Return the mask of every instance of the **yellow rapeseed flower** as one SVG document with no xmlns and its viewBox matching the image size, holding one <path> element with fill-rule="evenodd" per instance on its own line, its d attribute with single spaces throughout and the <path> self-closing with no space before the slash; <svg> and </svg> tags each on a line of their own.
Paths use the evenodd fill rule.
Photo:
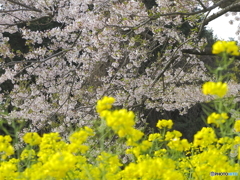
<svg viewBox="0 0 240 180">
<path fill-rule="evenodd" d="M 137 157 L 143 152 L 145 152 L 150 148 L 152 147 L 152 142 L 147 141 L 149 140 L 145 140 L 143 141 L 135 147 L 133 147 L 129 149 L 126 150 L 126 153 L 129 154 L 133 154 Z"/>
<path fill-rule="evenodd" d="M 235 41 L 217 41 L 217 42 L 213 44 L 212 51 L 213 54 L 217 54 L 224 53 L 224 52 L 231 55 L 238 56 L 240 54 L 239 52 L 239 48 L 236 43 Z"/>
<path fill-rule="evenodd" d="M 188 160 L 186 165 L 190 165 L 188 169 L 189 171 L 189 168 L 192 169 L 192 167 L 195 167 L 192 173 L 192 178 L 190 179 L 223 179 L 223 177 L 221 177 L 217 176 L 209 178 L 210 177 L 209 173 L 210 173 L 209 169 L 214 172 L 236 172 L 240 169 L 238 163 L 231 163 L 228 159 L 228 154 L 225 154 L 215 148 L 209 148 L 200 153 L 192 155 L 190 159 Z M 225 178 L 228 179 L 236 179 L 235 177 L 231 177 L 229 178 Z"/>
<path fill-rule="evenodd" d="M 228 113 L 224 113 L 218 114 L 214 112 L 213 114 L 212 112 L 212 114 L 208 116 L 207 121 L 208 124 L 212 124 L 212 123 L 216 125 L 218 127 L 220 126 L 218 125 L 225 123 L 225 120 L 229 118 L 227 114 Z"/>
<path fill-rule="evenodd" d="M 234 140 L 232 138 L 228 137 L 224 137 L 220 138 L 217 142 L 217 145 L 216 146 L 220 151 L 224 153 L 225 152 L 226 152 L 232 148 L 232 145 Z"/>
<path fill-rule="evenodd" d="M 155 180 L 160 179 L 164 179 L 168 180 L 175 179 L 181 180 L 185 179 L 181 171 L 177 171 L 176 169 L 177 165 L 176 166 L 177 163 L 171 159 L 158 157 L 151 158 L 146 156 L 147 157 L 142 159 L 136 163 L 131 163 L 122 170 L 119 174 L 121 175 L 121 179 L 125 180 L 134 179 L 150 180 L 155 179 Z"/>
<path fill-rule="evenodd" d="M 68 152 L 64 151 L 60 152 L 57 152 L 49 157 L 48 161 L 43 165 L 43 174 L 54 179 L 61 179 L 66 177 L 68 171 L 69 171 L 73 170 L 77 161 L 76 162 L 76 157 L 72 154 Z"/>
<path fill-rule="evenodd" d="M 167 150 L 165 149 L 161 149 L 159 150 L 158 150 L 154 152 L 154 156 L 157 157 L 165 155 L 167 152 Z"/>
<path fill-rule="evenodd" d="M 27 159 L 31 159 L 35 158 L 36 153 L 35 152 L 33 149 L 24 149 L 21 154 L 20 159 L 22 160 Z"/>
<path fill-rule="evenodd" d="M 0 180 L 5 180 L 18 179 L 17 176 L 18 166 L 19 160 L 13 158 L 8 161 L 2 161 L 0 164 Z"/>
<path fill-rule="evenodd" d="M 204 127 L 200 130 L 202 131 L 197 132 L 194 136 L 194 140 L 193 144 L 195 147 L 200 146 L 201 149 L 207 147 L 213 143 L 217 141 L 217 139 L 215 133 L 213 129 L 208 127 Z"/>
<path fill-rule="evenodd" d="M 94 134 L 93 130 L 92 129 L 88 127 L 83 127 L 85 128 L 78 130 L 80 131 L 75 131 L 69 138 L 69 139 L 71 143 L 71 144 L 68 145 L 68 152 L 77 153 L 79 152 L 84 153 L 89 149 L 89 147 L 85 145 L 83 145 L 84 141 L 85 143 L 86 141 L 89 136 L 93 136 Z"/>
<path fill-rule="evenodd" d="M 143 137 L 141 136 L 145 135 L 140 131 L 134 128 L 135 123 L 134 118 L 135 120 L 135 116 L 133 112 L 132 111 L 128 111 L 125 109 L 119 109 L 121 110 L 117 110 L 111 111 L 105 110 L 99 115 L 104 118 L 105 118 L 107 125 L 107 126 L 111 127 L 114 131 L 114 132 L 118 134 L 118 136 L 122 138 L 125 137 L 127 138 L 127 143 L 128 145 L 132 145 L 137 141 Z"/>
<path fill-rule="evenodd" d="M 100 100 L 98 100 L 96 108 L 97 112 L 97 114 L 98 112 L 100 116 L 102 116 L 102 112 L 105 110 L 108 110 L 112 108 L 112 104 L 116 101 L 115 100 L 113 97 L 109 97 L 105 96 Z"/>
<path fill-rule="evenodd" d="M 150 142 L 155 140 L 159 140 L 159 142 L 162 137 L 161 134 L 157 133 L 152 133 L 154 134 L 150 134 L 148 137 L 148 141 L 150 141 Z"/>
<path fill-rule="evenodd" d="M 120 161 L 117 155 L 116 155 L 109 153 L 103 151 L 97 158 L 98 164 L 99 162 L 98 166 L 100 170 L 101 169 L 102 172 L 106 171 L 105 177 L 110 177 L 105 179 L 112 179 L 111 177 L 112 175 L 117 173 L 120 169 L 121 165 L 122 167 L 123 165 Z"/>
<path fill-rule="evenodd" d="M 136 146 L 137 143 L 136 142 L 141 139 L 144 135 L 144 133 L 139 130 L 132 128 L 131 129 L 128 135 L 126 144 L 129 146 Z"/>
<path fill-rule="evenodd" d="M 41 143 L 41 137 L 37 134 L 39 133 L 33 132 L 29 132 L 31 133 L 26 133 L 23 138 L 24 142 L 30 144 L 32 146 L 37 145 Z"/>
<path fill-rule="evenodd" d="M 238 160 L 240 160 L 240 145 L 238 148 Z"/>
<path fill-rule="evenodd" d="M 211 95 L 216 95 L 222 98 L 224 96 L 225 96 L 228 90 L 228 87 L 226 83 L 218 82 L 207 82 L 203 85 L 202 90 L 203 94 L 208 95 L 208 94 Z"/>
<path fill-rule="evenodd" d="M 188 141 L 186 140 L 188 139 L 184 139 L 180 140 L 180 138 L 175 138 L 173 139 L 167 144 L 170 149 L 173 149 L 179 151 L 183 152 L 181 151 L 186 151 L 190 149 L 190 145 Z"/>
<path fill-rule="evenodd" d="M 58 132 L 51 132 L 53 133 L 45 134 L 43 135 L 42 140 L 39 146 L 40 150 L 37 154 L 37 157 L 38 155 L 40 161 L 45 162 L 46 162 L 51 155 L 59 151 L 60 150 L 67 149 L 67 144 L 63 141 L 61 139 Z"/>
<path fill-rule="evenodd" d="M 165 136 L 165 140 L 167 141 L 171 140 L 175 138 L 180 138 L 182 135 L 182 133 L 176 130 L 171 131 L 173 132 L 168 131 Z"/>
<path fill-rule="evenodd" d="M 93 136 L 94 134 L 93 130 L 90 128 L 86 126 L 86 127 L 83 128 L 78 131 L 76 131 L 72 134 L 70 135 L 69 139 L 71 143 L 81 144 L 85 142 L 89 136 Z"/>
<path fill-rule="evenodd" d="M 14 154 L 14 150 L 13 146 L 9 143 L 13 140 L 12 139 L 9 135 L 3 136 L 0 135 L 0 155 L 1 159 L 6 159 L 8 155 L 9 156 L 13 154 Z"/>
<path fill-rule="evenodd" d="M 240 120 L 237 120 L 234 125 L 234 129 L 236 132 L 240 132 Z"/>
<path fill-rule="evenodd" d="M 173 125 L 173 124 L 172 120 L 168 120 L 162 119 L 164 120 L 159 120 L 156 126 L 157 127 L 160 129 L 163 129 L 164 127 L 168 127 L 166 128 L 171 129 Z"/>
</svg>

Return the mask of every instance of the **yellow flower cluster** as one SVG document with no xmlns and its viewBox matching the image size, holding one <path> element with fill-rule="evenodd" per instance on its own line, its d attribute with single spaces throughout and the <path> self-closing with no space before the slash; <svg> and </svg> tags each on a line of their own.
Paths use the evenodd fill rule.
<svg viewBox="0 0 240 180">
<path fill-rule="evenodd" d="M 232 148 L 234 141 L 232 138 L 227 137 L 224 137 L 220 138 L 217 142 L 216 148 L 218 148 L 223 154 L 227 152 L 231 149 L 232 149 Z"/>
<path fill-rule="evenodd" d="M 240 165 L 229 159 L 228 154 L 231 150 L 233 146 L 240 144 L 240 136 L 232 138 L 226 137 L 217 138 L 212 128 L 205 127 L 195 135 L 193 143 L 189 143 L 186 139 L 181 139 L 182 135 L 181 132 L 175 130 L 171 131 L 150 134 L 144 138 L 142 132 L 134 128 L 135 123 L 134 120 L 135 116 L 133 112 L 124 109 L 111 111 L 111 103 L 106 107 L 106 103 L 99 103 L 99 113 L 102 119 L 106 119 L 106 123 L 120 137 L 125 138 L 126 148 L 120 153 L 114 148 L 99 152 L 98 146 L 95 144 L 88 143 L 88 138 L 95 135 L 93 131 L 90 127 L 85 127 L 71 134 L 67 142 L 63 140 L 58 133 L 54 133 L 44 134 L 42 138 L 36 133 L 27 133 L 23 138 L 28 145 L 21 153 L 19 159 L 8 157 L 13 154 L 13 148 L 9 148 L 11 140 L 10 136 L 0 136 L 0 149 L 5 158 L 0 161 L 0 180 L 11 179 L 17 179 L 21 180 L 30 179 L 34 180 L 57 179 L 62 180 L 84 179 L 129 180 L 141 179 L 146 180 L 153 179 L 157 180 L 186 179 L 209 179 L 209 175 L 210 171 L 221 172 L 238 172 L 240 175 Z M 209 115 L 211 123 L 218 123 L 218 120 L 225 120 L 228 118 L 226 114 L 215 114 Z M 158 128 L 171 129 L 173 125 L 172 120 L 162 120 L 157 123 Z M 233 149 L 236 159 L 240 159 L 240 153 L 237 149 Z M 123 156 L 129 160 L 125 163 L 119 158 Z M 237 131 L 240 122 L 236 121 L 234 127 Z M 91 149 L 96 149 L 97 154 L 91 154 Z M 192 155 L 186 158 L 186 153 L 190 153 Z M 98 136 L 94 140 L 98 143 Z M 118 139 L 121 144 L 123 139 Z M 230 177 L 229 179 L 235 179 L 235 177 Z M 129 153 L 134 155 L 133 157 Z M 21 167 L 23 163 L 24 167 Z"/>
<path fill-rule="evenodd" d="M 238 56 L 239 56 L 240 52 L 239 54 L 239 48 L 236 43 L 235 41 L 217 41 L 217 42 L 213 44 L 212 51 L 213 54 L 219 54 L 224 52 L 231 55 Z"/>
<path fill-rule="evenodd" d="M 170 149 L 173 149 L 179 151 L 186 151 L 190 149 L 190 144 L 186 139 L 182 139 L 181 141 L 180 137 L 182 136 L 182 133 L 178 131 L 174 130 L 171 132 L 168 131 L 165 136 L 165 140 L 168 141 L 169 141 L 167 145 Z"/>
<path fill-rule="evenodd" d="M 112 97 L 110 97 L 104 96 L 103 99 L 102 99 L 97 102 L 97 107 L 96 105 L 97 114 L 98 112 L 101 118 L 102 111 L 103 112 L 105 111 L 103 110 L 108 110 L 112 108 L 112 105 L 115 101 L 116 100 Z"/>
<path fill-rule="evenodd" d="M 208 127 L 203 127 L 201 131 L 197 132 L 198 133 L 194 135 L 194 140 L 193 145 L 196 147 L 200 147 L 200 149 L 206 148 L 207 147 L 216 142 L 217 140 L 215 133 L 213 129 Z"/>
<path fill-rule="evenodd" d="M 33 160 L 36 156 L 36 152 L 32 149 L 24 149 L 21 154 L 20 159 L 23 160 L 27 159 L 28 160 Z"/>
<path fill-rule="evenodd" d="M 16 173 L 18 170 L 18 166 L 19 160 L 18 160 L 14 158 L 13 158 L 8 161 L 1 161 L 0 164 L 0 180 L 8 180 L 8 179 L 10 180 L 17 179 L 18 174 Z"/>
<path fill-rule="evenodd" d="M 86 142 L 86 141 L 89 136 L 93 136 L 94 134 L 93 130 L 88 127 L 84 127 L 84 129 L 80 131 L 77 131 L 72 134 L 69 139 L 71 143 L 68 147 L 68 151 L 72 153 L 82 153 L 82 154 L 86 153 L 86 151 L 90 148 L 87 146 L 82 144 L 85 142 Z"/>
<path fill-rule="evenodd" d="M 129 154 L 133 154 L 136 156 L 134 157 L 139 157 L 142 153 L 146 152 L 148 149 L 152 147 L 152 142 L 150 142 L 146 140 L 142 141 L 140 144 L 136 145 L 134 146 L 136 147 L 132 147 L 126 150 L 126 153 Z"/>
<path fill-rule="evenodd" d="M 224 113 L 218 114 L 214 112 L 213 114 L 212 112 L 212 114 L 208 116 L 207 121 L 208 124 L 215 124 L 218 128 L 220 125 L 221 124 L 225 123 L 225 119 L 226 120 L 229 118 L 227 114 L 228 113 Z"/>
<path fill-rule="evenodd" d="M 236 132 L 240 132 L 240 120 L 237 120 L 234 125 L 234 129 Z"/>
<path fill-rule="evenodd" d="M 152 133 L 154 134 L 150 134 L 148 138 L 148 141 L 151 141 L 149 142 L 157 140 L 161 141 L 162 137 L 161 134 L 157 133 Z"/>
<path fill-rule="evenodd" d="M 210 177 L 210 172 L 238 172 L 239 175 L 239 164 L 237 163 L 234 164 L 229 161 L 228 160 L 228 156 L 223 154 L 222 152 L 217 149 L 213 147 L 214 148 L 209 148 L 201 153 L 193 155 L 189 159 L 183 158 L 179 165 L 181 171 L 187 174 L 191 174 L 192 179 L 224 179 L 223 176 L 218 176 Z M 225 179 L 234 180 L 238 178 L 235 176 L 230 176 L 225 178 Z"/>
<path fill-rule="evenodd" d="M 174 179 L 183 180 L 185 179 L 181 171 L 177 171 L 177 165 L 176 167 L 177 162 L 173 161 L 172 159 L 162 158 L 153 158 L 147 157 L 136 163 L 130 163 L 124 170 L 120 172 L 120 177 L 122 177 L 122 180 L 133 180 L 137 179 L 148 180 L 153 180 L 151 179 L 158 180 L 162 179 L 165 180 L 169 180 Z"/>
<path fill-rule="evenodd" d="M 180 138 L 182 135 L 182 133 L 178 131 L 174 130 L 171 132 L 168 131 L 165 136 L 165 140 L 167 141 L 171 140 L 175 138 Z"/>
<path fill-rule="evenodd" d="M 121 138 L 126 137 L 128 145 L 135 145 L 135 142 L 141 139 L 144 134 L 140 131 L 134 128 L 135 122 L 134 123 L 135 116 L 133 112 L 132 111 L 128 111 L 125 109 L 111 111 L 107 108 L 105 108 L 106 105 L 107 104 L 102 102 L 114 102 L 115 100 L 114 98 L 106 97 L 104 97 L 103 100 L 99 100 L 97 104 L 97 111 L 98 111 L 100 116 L 106 120 L 107 126 L 111 127 Z M 107 107 L 111 107 L 111 105 L 112 104 L 108 103 L 109 106 Z M 101 111 L 98 110 L 99 108 Z"/>
<path fill-rule="evenodd" d="M 37 145 L 41 143 L 41 137 L 35 132 L 31 133 L 28 133 L 23 136 L 23 139 L 25 143 L 27 143 L 32 146 Z"/>
<path fill-rule="evenodd" d="M 11 155 L 14 154 L 14 149 L 10 143 L 12 140 L 12 138 L 8 135 L 6 136 L 0 136 L 0 151 L 1 159 L 6 159 L 8 155 L 9 156 Z"/>
<path fill-rule="evenodd" d="M 171 140 L 167 145 L 170 149 L 173 149 L 179 151 L 186 151 L 190 149 L 190 143 L 186 140 L 188 139 L 184 139 L 180 140 L 180 138 L 175 138 Z"/>
<path fill-rule="evenodd" d="M 161 149 L 154 152 L 154 157 L 161 157 L 165 155 L 166 155 L 167 151 L 166 149 Z"/>
<path fill-rule="evenodd" d="M 202 90 L 203 94 L 208 95 L 208 94 L 211 95 L 216 95 L 222 98 L 224 96 L 225 96 L 228 90 L 227 84 L 226 83 L 218 82 L 206 82 L 203 86 Z"/>
<path fill-rule="evenodd" d="M 168 120 L 162 119 L 164 120 L 159 120 L 156 126 L 157 127 L 160 129 L 163 129 L 165 127 L 169 129 L 171 129 L 173 125 L 173 124 L 172 120 Z"/>
<path fill-rule="evenodd" d="M 88 150 L 87 146 L 83 145 L 86 141 L 88 137 L 93 135 L 92 129 L 86 127 L 82 129 L 73 133 L 69 138 L 70 143 L 66 143 L 66 142 L 62 140 L 58 133 L 54 133 L 44 134 L 42 138 L 36 133 L 27 133 L 23 138 L 25 142 L 32 146 L 37 145 L 39 146 L 39 151 L 35 153 L 34 149 L 24 149 L 21 154 L 19 160 L 12 159 L 6 163 L 7 162 L 0 162 L 0 167 L 1 177 L 4 179 L 19 179 L 23 180 L 28 179 L 63 179 L 74 174 L 73 179 L 74 179 L 75 174 L 78 178 L 78 173 L 74 173 L 78 166 L 81 166 L 81 163 L 85 162 L 85 158 L 81 155 Z M 28 167 L 22 172 L 18 171 L 17 166 L 19 161 L 23 161 L 24 160 L 28 161 Z M 9 140 L 9 135 L 2 138 Z M 85 174 L 83 179 L 88 179 Z"/>
</svg>

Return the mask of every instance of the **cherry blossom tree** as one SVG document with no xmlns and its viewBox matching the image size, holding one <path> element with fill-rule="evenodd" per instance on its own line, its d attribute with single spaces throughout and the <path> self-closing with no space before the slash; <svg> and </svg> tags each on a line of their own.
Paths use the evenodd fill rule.
<svg viewBox="0 0 240 180">
<path fill-rule="evenodd" d="M 0 11 L 0 32 L 2 32 L 0 51 L 1 61 L 1 66 L 4 71 L 0 78 L 1 84 L 9 80 L 13 85 L 10 93 L 2 93 L 2 101 L 11 103 L 14 108 L 9 115 L 11 118 L 16 117 L 30 121 L 30 126 L 23 131 L 40 131 L 47 128 L 51 131 L 65 132 L 70 128 L 91 124 L 92 120 L 97 118 L 95 111 L 96 100 L 106 95 L 116 97 L 115 105 L 139 112 L 139 118 L 143 117 L 143 109 L 150 109 L 172 111 L 176 109 L 184 113 L 192 106 L 198 102 L 202 102 L 206 100 L 200 89 L 202 82 L 211 79 L 203 62 L 195 54 L 204 54 L 204 48 L 207 42 L 202 35 L 206 25 L 211 21 L 228 12 L 240 6 L 238 1 L 223 6 L 228 0 L 211 1 L 205 0 L 155 0 L 150 1 L 140 0 L 42 0 L 35 1 L 28 0 L 1 0 L 0 2 L 3 6 Z M 24 43 L 21 48 L 14 49 L 9 34 L 15 34 L 16 32 Z M 216 14 L 209 15 L 210 11 L 219 7 L 223 8 Z M 229 93 L 234 95 L 239 88 L 237 84 L 231 83 L 235 88 Z M 185 32 L 181 29 L 187 25 L 189 30 Z"/>
</svg>

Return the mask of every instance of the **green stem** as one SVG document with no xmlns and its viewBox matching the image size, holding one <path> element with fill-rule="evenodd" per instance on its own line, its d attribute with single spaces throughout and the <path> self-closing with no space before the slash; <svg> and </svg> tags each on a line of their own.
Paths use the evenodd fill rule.
<svg viewBox="0 0 240 180">
<path fill-rule="evenodd" d="M 105 120 L 103 119 L 101 119 L 101 124 L 99 129 L 100 135 L 100 147 L 101 153 L 104 149 L 104 142 L 105 136 L 104 132 L 105 128 Z"/>
</svg>

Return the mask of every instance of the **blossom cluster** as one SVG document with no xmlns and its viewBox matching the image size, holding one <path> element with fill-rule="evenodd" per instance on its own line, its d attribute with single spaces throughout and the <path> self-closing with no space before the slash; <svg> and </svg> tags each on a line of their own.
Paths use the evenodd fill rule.
<svg viewBox="0 0 240 180">
<path fill-rule="evenodd" d="M 150 1 L 137 1 L 131 0 L 127 1 L 85 0 L 78 1 L 74 0 L 68 0 L 49 1 L 41 0 L 35 1 L 21 0 L 21 4 L 15 1 L 0 0 L 4 7 L 5 12 L 1 11 L 0 22 L 0 38 L 3 33 L 3 41 L 0 45 L 0 56 L 4 58 L 0 65 L 4 70 L 0 77 L 0 82 L 10 81 L 15 82 L 11 93 L 5 96 L 17 110 L 12 111 L 8 118 L 17 117 L 34 122 L 22 132 L 34 132 L 40 130 L 44 132 L 47 124 L 55 132 L 64 132 L 67 137 L 69 126 L 91 126 L 91 119 L 97 118 L 92 112 L 92 108 L 99 97 L 102 97 L 107 94 L 115 97 L 119 106 L 123 104 L 129 107 L 142 103 L 145 109 L 160 109 L 171 111 L 177 109 L 181 110 L 183 105 L 186 110 L 197 102 L 201 102 L 205 100 L 198 89 L 199 83 L 195 83 L 209 78 L 204 63 L 194 56 L 187 56 L 180 52 L 184 49 L 194 49 L 198 44 L 201 48 L 205 43 L 205 38 L 197 42 L 198 36 L 195 30 L 200 25 L 196 20 L 203 11 L 196 14 L 195 9 L 199 7 L 213 7 L 206 1 L 201 2 L 188 0 L 182 1 L 156 1 L 153 6 Z M 57 127 L 52 125 L 58 117 L 54 119 L 52 114 L 56 114 L 60 114 L 62 120 Z M 175 12 L 192 14 L 188 18 L 170 14 Z M 179 27 L 185 26 L 189 24 L 187 34 L 179 32 Z M 164 84 L 161 82 L 163 78 L 156 78 L 164 68 Z M 171 67 L 167 65 L 170 59 L 175 59 Z M 139 118 L 144 114 L 139 108 Z M 141 102 L 144 96 L 148 102 Z M 198 97 L 198 101 L 193 98 L 193 94 Z M 212 8 L 203 8 L 207 11 Z M 15 43 L 16 39 L 22 40 Z"/>
</svg>

